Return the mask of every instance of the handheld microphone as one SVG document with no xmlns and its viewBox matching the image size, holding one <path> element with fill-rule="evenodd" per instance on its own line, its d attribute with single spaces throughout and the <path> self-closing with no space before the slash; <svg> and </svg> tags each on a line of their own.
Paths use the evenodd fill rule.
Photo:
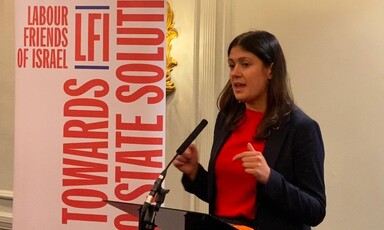
<svg viewBox="0 0 384 230">
<path fill-rule="evenodd" d="M 200 133 L 205 127 L 208 123 L 207 120 L 203 119 L 199 124 L 186 139 L 177 150 L 176 149 L 177 154 L 181 155 L 193 141 Z"/>
</svg>

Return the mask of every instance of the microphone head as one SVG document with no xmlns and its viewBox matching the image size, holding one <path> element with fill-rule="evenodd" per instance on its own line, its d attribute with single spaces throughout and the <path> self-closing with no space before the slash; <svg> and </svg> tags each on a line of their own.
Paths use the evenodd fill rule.
<svg viewBox="0 0 384 230">
<path fill-rule="evenodd" d="M 205 119 L 203 119 L 199 124 L 186 139 L 182 144 L 176 151 L 178 154 L 182 154 L 194 140 L 200 133 L 205 127 L 208 123 L 209 122 Z"/>
</svg>

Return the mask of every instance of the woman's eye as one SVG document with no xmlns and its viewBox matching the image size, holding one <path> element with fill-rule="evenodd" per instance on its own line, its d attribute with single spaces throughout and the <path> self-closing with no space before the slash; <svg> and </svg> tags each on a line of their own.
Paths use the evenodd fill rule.
<svg viewBox="0 0 384 230">
<path fill-rule="evenodd" d="M 229 68 L 232 69 L 234 68 L 234 64 L 228 64 Z"/>
<path fill-rule="evenodd" d="M 249 65 L 249 63 L 242 63 L 243 68 L 244 67 L 248 67 Z"/>
</svg>

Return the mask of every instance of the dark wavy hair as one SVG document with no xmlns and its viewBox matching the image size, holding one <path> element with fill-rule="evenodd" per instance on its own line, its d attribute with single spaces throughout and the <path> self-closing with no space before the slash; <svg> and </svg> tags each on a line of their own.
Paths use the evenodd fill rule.
<svg viewBox="0 0 384 230">
<path fill-rule="evenodd" d="M 289 83 L 285 58 L 281 47 L 278 41 L 274 35 L 265 31 L 250 31 L 241 34 L 232 40 L 228 48 L 227 55 L 229 55 L 233 47 L 237 46 L 257 56 L 264 64 L 267 67 L 272 65 L 272 78 L 269 80 L 267 96 L 267 108 L 263 118 L 257 130 L 256 129 L 255 139 L 265 139 L 269 136 L 271 129 L 277 129 L 281 124 L 284 118 L 292 109 L 295 106 Z M 230 81 L 229 80 L 217 99 L 217 105 L 220 111 L 225 117 L 224 125 L 227 131 L 232 131 L 238 126 L 245 114 L 245 104 L 238 102 L 234 95 Z"/>
</svg>

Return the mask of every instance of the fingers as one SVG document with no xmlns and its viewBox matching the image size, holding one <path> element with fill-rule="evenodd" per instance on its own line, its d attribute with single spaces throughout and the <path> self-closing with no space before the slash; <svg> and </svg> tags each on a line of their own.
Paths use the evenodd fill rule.
<svg viewBox="0 0 384 230">
<path fill-rule="evenodd" d="M 255 176 L 259 182 L 264 183 L 268 181 L 270 173 L 270 169 L 264 157 L 261 152 L 257 151 L 253 148 L 252 144 L 248 143 L 247 146 L 247 151 L 238 154 L 234 156 L 233 160 L 235 161 L 241 159 L 243 168 L 245 172 L 251 174 Z"/>
<path fill-rule="evenodd" d="M 247 160 L 242 158 L 248 157 L 250 157 L 257 155 L 262 155 L 261 153 L 255 150 L 251 143 L 247 143 L 247 149 L 249 150 L 238 154 L 234 156 L 233 160 L 235 161 L 239 159 L 240 159 Z"/>
<path fill-rule="evenodd" d="M 189 161 L 190 163 L 190 157 L 188 157 L 186 153 L 185 156 L 183 153 L 182 155 L 178 155 L 173 162 L 173 164 L 177 167 L 182 166 L 188 163 Z"/>
<path fill-rule="evenodd" d="M 189 177 L 192 181 L 194 180 L 197 174 L 198 168 L 198 153 L 196 148 L 195 145 L 191 144 L 182 154 L 177 156 L 173 162 L 174 166 Z"/>
<path fill-rule="evenodd" d="M 249 151 L 256 151 L 252 145 L 251 143 L 247 143 L 247 147 Z"/>
<path fill-rule="evenodd" d="M 189 164 L 196 164 L 197 160 L 197 152 L 196 148 L 192 143 L 183 153 L 177 156 L 173 162 L 174 166 L 175 166 L 180 169 L 180 167 L 182 167 Z"/>
</svg>

